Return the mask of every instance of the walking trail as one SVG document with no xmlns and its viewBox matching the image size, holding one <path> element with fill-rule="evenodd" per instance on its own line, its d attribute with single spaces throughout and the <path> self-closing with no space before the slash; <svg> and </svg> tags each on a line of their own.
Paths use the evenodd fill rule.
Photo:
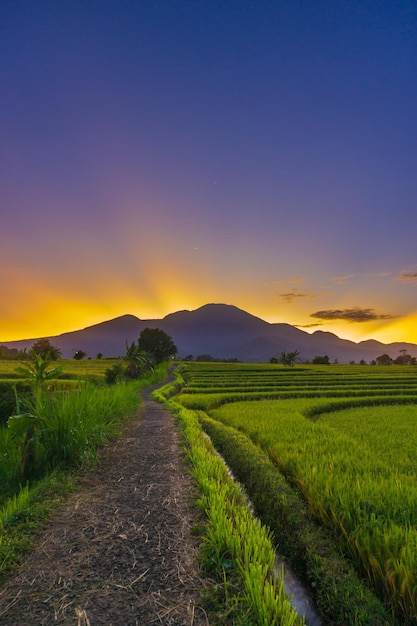
<svg viewBox="0 0 417 626">
<path fill-rule="evenodd" d="M 143 403 L 138 416 L 126 423 L 121 437 L 103 449 L 98 465 L 86 472 L 81 490 L 71 496 L 50 522 L 39 538 L 35 548 L 21 569 L 0 591 L 0 624 L 18 626 L 53 624 L 77 626 L 134 626 L 208 626 L 208 620 L 199 603 L 203 581 L 198 577 L 197 550 L 190 533 L 196 514 L 191 505 L 193 485 L 182 459 L 174 420 L 170 413 L 151 399 L 151 389 L 143 392 Z"/>
</svg>

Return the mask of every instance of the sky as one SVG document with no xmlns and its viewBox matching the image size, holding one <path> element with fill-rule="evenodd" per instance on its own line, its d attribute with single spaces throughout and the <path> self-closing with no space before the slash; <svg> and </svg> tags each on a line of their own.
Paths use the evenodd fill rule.
<svg viewBox="0 0 417 626">
<path fill-rule="evenodd" d="M 230 303 L 270 322 L 286 322 L 309 332 L 325 330 L 350 340 L 417 341 L 417 5 L 416 1 L 259 0 L 53 0 L 1 0 L 0 13 L 0 342 L 60 334 L 130 313 L 142 319 L 159 319 L 170 313 L 211 303 Z"/>
</svg>

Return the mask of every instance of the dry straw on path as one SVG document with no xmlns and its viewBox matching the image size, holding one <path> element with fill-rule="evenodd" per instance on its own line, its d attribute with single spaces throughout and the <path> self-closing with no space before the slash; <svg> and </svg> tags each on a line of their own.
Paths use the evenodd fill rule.
<svg viewBox="0 0 417 626">
<path fill-rule="evenodd" d="M 99 464 L 86 475 L 82 489 L 70 497 L 62 510 L 57 513 L 37 542 L 37 546 L 17 575 L 8 582 L 0 592 L 0 624 L 17 626 L 31 624 L 73 624 L 77 626 L 116 625 L 123 624 L 130 625 L 201 626 L 209 624 L 204 612 L 199 605 L 199 591 L 203 584 L 199 577 L 196 553 L 190 534 L 194 514 L 190 505 L 193 485 L 181 461 L 177 433 L 172 415 L 152 400 L 148 389 L 144 394 L 144 401 L 139 416 L 126 423 L 122 436 L 103 451 Z"/>
</svg>

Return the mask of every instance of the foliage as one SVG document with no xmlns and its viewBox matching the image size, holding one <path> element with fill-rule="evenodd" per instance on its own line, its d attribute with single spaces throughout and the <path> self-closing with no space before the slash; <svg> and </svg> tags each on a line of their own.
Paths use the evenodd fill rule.
<svg viewBox="0 0 417 626">
<path fill-rule="evenodd" d="M 19 493 L 0 504 L 0 583 L 2 583 L 15 566 L 22 561 L 25 555 L 32 545 L 33 538 L 38 532 L 47 515 L 53 511 L 74 488 L 76 484 L 74 476 L 67 472 L 54 472 L 31 488 L 27 485 L 21 489 Z"/>
<path fill-rule="evenodd" d="M 31 392 L 32 386 L 29 382 L 21 380 L 14 380 L 4 381 L 0 380 L 0 429 L 2 424 L 7 422 L 8 417 L 14 412 L 16 411 L 16 391 L 23 398 Z"/>
<path fill-rule="evenodd" d="M 411 357 L 413 356 L 409 355 L 405 349 L 401 349 L 403 350 L 400 350 L 400 356 L 393 360 L 393 364 L 398 365 L 416 365 L 417 361 L 416 357 Z"/>
<path fill-rule="evenodd" d="M 330 361 L 328 356 L 326 355 L 324 356 L 315 356 L 312 361 L 312 363 L 318 365 L 316 364 L 326 365 L 330 364 Z"/>
<path fill-rule="evenodd" d="M 415 424 L 415 406 L 417 402 L 417 378 L 413 366 L 368 366 L 304 365 L 291 371 L 284 367 L 256 364 L 223 365 L 216 363 L 189 363 L 180 367 L 184 385 L 176 400 L 184 406 L 210 411 L 210 415 L 243 432 L 266 453 L 292 486 L 297 489 L 322 528 L 337 539 L 340 550 L 346 554 L 359 575 L 365 578 L 374 591 L 404 625 L 417 624 L 417 496 L 415 458 L 416 437 Z M 330 563 L 320 552 L 311 554 L 313 570 L 325 568 L 319 577 L 326 581 L 325 571 L 329 567 L 327 591 L 331 603 L 333 589 Z M 267 479 L 263 488 L 266 510 L 273 499 L 268 494 Z M 251 456 L 247 455 L 248 465 L 243 475 L 250 476 Z M 363 615 L 355 624 L 379 623 L 366 621 Z"/>
<path fill-rule="evenodd" d="M 139 343 L 132 342 L 130 347 L 126 341 L 126 353 L 124 358 L 127 362 L 127 370 L 126 372 L 129 377 L 133 379 L 137 378 L 145 373 L 145 372 L 153 370 L 154 366 L 157 362 L 155 356 L 150 351 L 146 351 L 139 346 Z"/>
<path fill-rule="evenodd" d="M 376 358 L 376 364 L 379 365 L 391 365 L 392 363 L 392 358 L 387 354 L 383 354 Z"/>
<path fill-rule="evenodd" d="M 23 413 L 9 417 L 7 426 L 10 430 L 12 439 L 16 442 L 17 448 L 19 452 L 19 474 L 21 482 L 23 483 L 30 479 L 35 477 L 37 461 L 36 454 L 36 445 L 38 436 L 43 424 L 41 419 L 30 413 Z"/>
<path fill-rule="evenodd" d="M 173 357 L 177 354 L 177 348 L 172 339 L 169 335 L 160 329 L 156 328 L 145 328 L 141 333 L 139 337 L 138 346 L 139 351 L 150 354 L 152 355 L 156 364 L 158 364 Z"/>
<path fill-rule="evenodd" d="M 295 351 L 287 352 L 285 351 L 281 352 L 281 356 L 279 360 L 280 363 L 285 366 L 293 367 L 296 361 L 298 361 L 301 359 L 299 358 L 300 352 L 297 350 L 293 350 Z"/>
<path fill-rule="evenodd" d="M 122 363 L 118 362 L 113 365 L 105 370 L 105 380 L 107 384 L 114 384 L 122 381 L 124 377 L 124 369 Z"/>
<path fill-rule="evenodd" d="M 122 421 L 134 413 L 140 402 L 139 389 L 162 382 L 167 376 L 167 364 L 162 364 L 142 379 L 112 388 L 93 385 L 81 388 L 74 392 L 58 393 L 42 392 L 36 407 L 40 427 L 37 434 L 36 449 L 36 464 L 38 480 L 22 488 L 19 473 L 19 452 L 9 428 L 0 428 L 0 532 L 0 580 L 9 572 L 11 568 L 31 546 L 31 536 L 39 530 L 39 525 L 58 500 L 74 487 L 74 475 L 68 472 L 69 468 L 76 468 L 96 457 L 98 448 L 120 430 Z M 34 402 L 25 407 L 34 414 Z M 25 437 L 24 428 L 18 436 Z M 69 365 L 77 365 L 71 361 Z"/>
<path fill-rule="evenodd" d="M 34 359 L 37 355 L 41 356 L 44 360 L 57 360 L 61 357 L 61 353 L 60 349 L 50 343 L 50 340 L 46 338 L 41 338 L 35 342 L 29 352 L 30 358 Z"/>
<path fill-rule="evenodd" d="M 27 360 L 28 356 L 26 348 L 19 350 L 15 348 L 9 348 L 3 345 L 0 348 L 0 359 L 18 360 Z"/>
<path fill-rule="evenodd" d="M 82 350 L 77 350 L 74 354 L 73 358 L 76 360 L 81 360 L 86 356 L 86 352 Z"/>
<path fill-rule="evenodd" d="M 257 513 L 273 532 L 278 541 L 280 554 L 291 561 L 292 567 L 302 579 L 310 585 L 317 606 L 321 607 L 322 613 L 329 623 L 340 624 L 382 625 L 391 623 L 382 605 L 362 582 L 338 551 L 334 541 L 315 524 L 302 497 L 288 483 L 282 474 L 263 451 L 242 433 L 202 414 L 200 420 L 219 452 L 224 456 L 234 475 L 243 482 Z"/>
<path fill-rule="evenodd" d="M 417 557 L 414 546 L 417 546 L 417 490 L 414 476 L 404 472 L 393 462 L 386 464 L 367 441 L 353 439 L 351 429 L 344 434 L 320 420 L 310 424 L 295 407 L 294 401 L 285 401 L 262 403 L 262 416 L 256 403 L 228 406 L 221 408 L 221 415 L 235 427 L 242 428 L 265 449 L 293 484 L 300 490 L 314 515 L 322 524 L 339 537 L 340 544 L 350 557 L 358 572 L 369 579 L 378 595 L 386 602 L 391 602 L 395 611 L 408 624 L 417 622 L 417 604 L 413 589 L 417 586 Z M 381 420 L 378 427 L 386 434 L 386 426 Z"/>
<path fill-rule="evenodd" d="M 0 462 L 0 482 L 9 480 L 11 473 L 19 474 L 20 480 L 24 481 L 44 476 L 56 467 L 80 465 L 95 457 L 97 448 L 118 432 L 121 420 L 132 414 L 140 402 L 137 384 L 125 384 L 112 388 L 87 385 L 74 391 L 52 393 L 38 389 L 31 401 L 27 398 L 25 410 L 9 418 L 8 429 L 10 436 L 9 444 L 4 440 L 3 454 L 8 454 L 7 447 L 15 445 L 18 451 L 19 470 L 14 472 L 9 462 L 5 467 Z"/>
<path fill-rule="evenodd" d="M 209 439 L 204 436 L 195 413 L 189 411 L 172 402 L 167 404 L 168 408 L 175 410 L 183 426 L 189 460 L 201 494 L 198 502 L 208 519 L 204 540 L 203 556 L 205 565 L 216 579 L 217 589 L 222 588 L 224 593 L 223 600 L 225 604 L 222 622 L 227 618 L 227 623 L 256 624 L 260 626 L 301 626 L 304 622 L 296 613 L 284 591 L 282 573 L 274 570 L 275 555 L 269 531 L 253 517 L 241 492 L 240 486 L 232 481 L 223 462 L 217 455 Z M 172 392 L 169 384 L 167 393 L 164 388 L 154 393 L 154 397 L 165 403 L 166 394 Z"/>
<path fill-rule="evenodd" d="M 54 380 L 53 385 L 55 389 L 60 389 L 65 386 L 65 382 L 81 383 L 87 381 L 99 384 L 105 380 L 105 371 L 121 361 L 117 358 L 105 358 L 99 359 L 77 360 L 72 358 L 70 359 L 59 359 L 59 367 L 61 371 L 58 379 Z M 27 389 L 27 377 L 24 382 L 21 377 L 16 371 L 17 364 L 15 360 L 0 360 L 0 393 L 5 392 L 10 390 L 14 380 L 19 389 L 23 385 Z M 32 362 L 27 360 L 24 365 L 30 364 Z M 55 363 L 50 366 L 58 365 Z"/>
<path fill-rule="evenodd" d="M 46 357 L 44 357 L 39 353 L 34 352 L 31 361 L 24 367 L 19 367 L 15 368 L 15 371 L 24 378 L 32 383 L 35 387 L 39 387 L 48 381 L 57 378 L 62 373 L 62 369 L 58 367 L 50 368 L 51 360 L 48 352 Z"/>
<path fill-rule="evenodd" d="M 166 379 L 167 365 L 163 363 L 146 376 L 134 382 L 125 382 L 113 389 L 102 384 L 85 383 L 63 391 L 51 391 L 45 388 L 39 388 L 32 394 L 27 394 L 23 400 L 18 395 L 14 416 L 9 418 L 9 428 L 0 427 L 0 502 L 5 495 L 13 495 L 21 482 L 21 473 L 29 479 L 41 477 L 57 466 L 79 465 L 95 457 L 97 448 L 118 430 L 122 420 L 132 414 L 139 404 L 140 400 L 138 390 Z"/>
</svg>

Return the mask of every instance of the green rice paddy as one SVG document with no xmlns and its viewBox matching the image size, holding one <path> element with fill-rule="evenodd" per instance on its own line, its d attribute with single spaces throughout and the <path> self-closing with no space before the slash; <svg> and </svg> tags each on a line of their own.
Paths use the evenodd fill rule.
<svg viewBox="0 0 417 626">
<path fill-rule="evenodd" d="M 404 624 L 417 624 L 417 368 L 397 366 L 301 366 L 290 368 L 275 365 L 223 364 L 196 364 L 181 368 L 185 384 L 176 399 L 185 407 L 201 411 L 216 421 L 245 434 L 268 458 L 303 499 L 315 520 L 336 542 L 358 574 L 392 613 L 392 619 Z"/>
</svg>

